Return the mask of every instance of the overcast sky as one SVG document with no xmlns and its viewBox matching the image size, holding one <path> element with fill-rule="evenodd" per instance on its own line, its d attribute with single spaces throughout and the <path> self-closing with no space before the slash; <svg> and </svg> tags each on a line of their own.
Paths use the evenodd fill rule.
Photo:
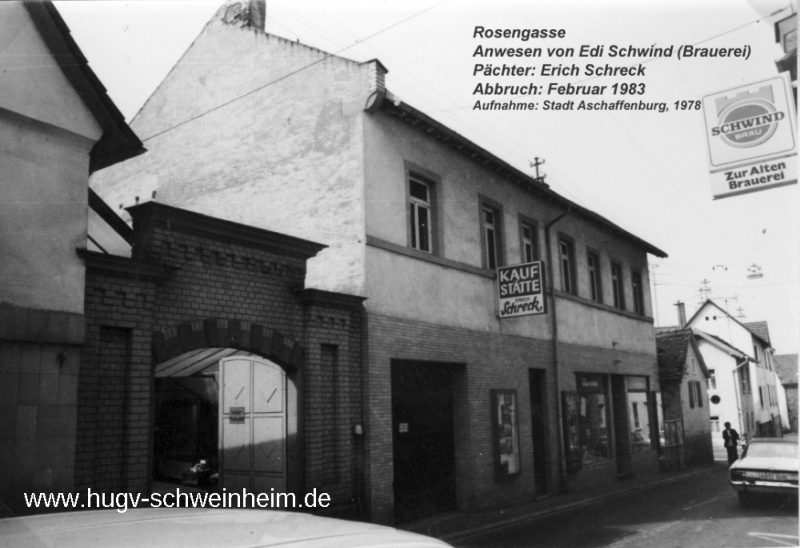
<svg viewBox="0 0 800 548">
<path fill-rule="evenodd" d="M 798 353 L 798 185 L 717 200 L 712 200 L 702 110 L 676 111 L 674 101 L 697 101 L 706 95 L 776 76 L 775 60 L 782 55 L 771 24 L 762 16 L 788 4 L 788 0 L 620 0 L 600 2 L 569 0 L 324 0 L 268 0 L 266 31 L 359 61 L 377 58 L 388 68 L 387 86 L 394 94 L 525 172 L 533 173 L 529 162 L 543 157 L 547 184 L 566 197 L 593 210 L 668 253 L 668 259 L 650 258 L 658 326 L 677 324 L 674 302 L 685 301 L 689 315 L 697 309 L 704 279 L 713 299 L 746 322 L 768 320 L 773 346 L 779 354 Z M 190 1 L 60 2 L 56 4 L 91 65 L 126 118 L 131 119 L 223 2 Z M 576 64 L 583 70 L 588 63 L 646 67 L 643 78 L 567 76 L 536 79 L 545 88 L 550 82 L 609 86 L 629 82 L 644 83 L 646 92 L 635 99 L 667 103 L 668 112 L 604 111 L 491 112 L 474 110 L 476 84 L 498 81 L 473 75 L 475 64 L 493 61 L 472 56 L 478 44 L 495 47 L 559 47 L 604 46 L 604 58 L 544 58 L 519 65 Z M 677 48 L 686 43 L 710 48 L 750 46 L 750 58 L 608 58 L 610 46 Z M 474 39 L 475 27 L 565 29 L 566 37 L 526 41 Z M 757 269 L 764 277 L 750 281 L 748 274 Z M 509 78 L 503 84 L 514 84 L 530 80 Z"/>
</svg>

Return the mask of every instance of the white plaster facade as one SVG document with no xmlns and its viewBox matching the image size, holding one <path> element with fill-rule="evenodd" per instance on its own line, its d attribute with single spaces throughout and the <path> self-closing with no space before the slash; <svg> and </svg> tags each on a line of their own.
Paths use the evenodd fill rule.
<svg viewBox="0 0 800 548">
<path fill-rule="evenodd" d="M 3 190 L 0 201 L 0 301 L 13 305 L 83 314 L 85 269 L 74 248 L 86 246 L 88 204 L 87 179 L 89 168 L 89 153 L 102 134 L 101 128 L 53 58 L 21 2 L 2 2 L 0 6 L 0 186 Z"/>
<path fill-rule="evenodd" d="M 308 262 L 306 287 L 366 297 L 364 376 L 365 495 L 373 520 L 391 522 L 393 481 L 391 363 L 398 360 L 448 364 L 470 374 L 456 373 L 456 499 L 459 508 L 512 504 L 533 496 L 529 372 L 546 371 L 547 484 L 551 490 L 566 482 L 559 474 L 559 395 L 553 390 L 576 390 L 576 373 L 604 374 L 606 391 L 625 389 L 625 376 L 645 377 L 649 393 L 659 389 L 646 254 L 666 254 L 605 219 L 571 202 L 401 101 L 384 88 L 385 68 L 376 60 L 358 63 L 268 34 L 247 20 L 247 5 L 233 1 L 220 9 L 131 123 L 149 154 L 93 174 L 91 185 L 114 209 L 150 199 L 209 215 L 324 243 L 330 246 Z M 565 347 L 558 370 L 550 356 L 554 334 L 552 314 L 499 320 L 496 308 L 495 270 L 486 267 L 481 232 L 481 202 L 488 200 L 497 210 L 502 264 L 521 263 L 520 219 L 531 221 L 539 259 L 547 260 L 546 225 L 568 211 L 551 229 L 549 247 L 556 249 L 561 238 L 572 241 L 576 288 L 569 292 L 555 281 L 558 342 Z M 490 389 L 515 387 L 520 397 L 522 480 L 505 484 L 493 478 L 489 401 Z M 412 248 L 409 238 L 408 199 L 410 171 L 426 176 L 435 188 L 432 254 Z M 626 474 L 658 469 L 655 446 L 628 456 Z M 585 485 L 618 481 L 618 464 L 612 458 L 585 473 Z M 590 299 L 587 250 L 597 254 L 602 290 L 597 300 Z M 611 261 L 621 266 L 624 306 L 612 307 Z M 641 309 L 634 311 L 633 272 L 640 276 Z M 623 445 L 629 433 L 626 416 L 616 419 Z M 553 279 L 561 280 L 560 265 L 554 264 Z"/>
<path fill-rule="evenodd" d="M 746 397 L 752 401 L 752 415 L 749 419 L 751 430 L 756 434 L 753 424 L 759 425 L 775 424 L 778 420 L 782 421 L 779 403 L 779 390 L 780 384 L 773 361 L 773 350 L 768 341 L 758 336 L 709 299 L 686 324 L 690 327 L 696 328 L 721 338 L 731 346 L 747 355 L 750 360 L 747 366 L 752 389 Z M 779 432 L 774 434 L 780 436 Z"/>
</svg>

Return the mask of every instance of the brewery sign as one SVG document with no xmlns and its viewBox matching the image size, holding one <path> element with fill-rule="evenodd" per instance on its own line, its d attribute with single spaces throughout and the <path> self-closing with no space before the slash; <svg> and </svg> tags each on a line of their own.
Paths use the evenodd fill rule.
<svg viewBox="0 0 800 548">
<path fill-rule="evenodd" d="M 796 117 L 790 83 L 784 74 L 773 78 L 706 96 L 703 100 L 706 137 L 709 154 L 709 168 L 713 195 L 715 199 L 797 183 L 798 173 L 797 152 Z"/>
<path fill-rule="evenodd" d="M 498 314 L 500 318 L 540 314 L 546 313 L 546 302 L 544 290 L 543 261 L 537 261 L 517 265 L 497 268 Z"/>
</svg>

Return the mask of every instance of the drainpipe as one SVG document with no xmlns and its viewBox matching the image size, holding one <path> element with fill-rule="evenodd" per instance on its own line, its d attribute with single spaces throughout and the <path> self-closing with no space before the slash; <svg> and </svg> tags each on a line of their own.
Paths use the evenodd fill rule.
<svg viewBox="0 0 800 548">
<path fill-rule="evenodd" d="M 566 457 L 564 449 L 564 438 L 562 408 L 562 403 L 560 398 L 559 357 L 558 332 L 556 304 L 554 289 L 554 272 L 550 231 L 551 227 L 568 215 L 572 209 L 570 204 L 566 211 L 545 225 L 545 239 L 548 264 L 549 290 L 551 309 L 550 313 L 552 326 L 553 356 L 555 379 L 556 405 L 558 428 L 559 477 L 561 493 L 566 491 Z"/>
</svg>

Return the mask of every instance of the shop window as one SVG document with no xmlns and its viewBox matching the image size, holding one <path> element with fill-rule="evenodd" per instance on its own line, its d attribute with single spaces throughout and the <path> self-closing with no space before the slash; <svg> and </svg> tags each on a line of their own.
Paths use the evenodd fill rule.
<svg viewBox="0 0 800 548">
<path fill-rule="evenodd" d="M 587 255 L 587 262 L 589 281 L 590 299 L 596 302 L 602 302 L 602 289 L 600 271 L 600 262 L 599 257 L 596 253 L 588 252 Z"/>
<path fill-rule="evenodd" d="M 411 172 L 409 179 L 408 193 L 409 207 L 409 245 L 413 248 L 428 253 L 433 253 L 433 183 Z"/>
<path fill-rule="evenodd" d="M 645 315 L 644 299 L 644 295 L 641 272 L 636 271 L 631 271 L 631 277 L 632 291 L 634 311 L 636 314 Z"/>
<path fill-rule="evenodd" d="M 503 248 L 502 239 L 502 213 L 501 208 L 483 198 L 481 201 L 481 233 L 483 252 L 483 264 L 484 268 L 495 269 L 503 264 L 502 252 Z"/>
<path fill-rule="evenodd" d="M 535 223 L 526 219 L 520 221 L 521 260 L 524 264 L 538 260 L 537 232 L 537 228 Z"/>
<path fill-rule="evenodd" d="M 563 415 L 565 434 L 564 438 L 568 472 L 574 472 L 579 470 L 584 466 L 612 458 L 609 422 L 609 401 L 607 393 L 605 375 L 577 375 L 578 392 L 564 392 L 562 396 Z"/>
<path fill-rule="evenodd" d="M 561 270 L 561 290 L 567 293 L 577 294 L 576 279 L 574 252 L 574 246 L 572 241 L 562 237 L 558 241 L 559 255 L 559 259 Z"/>
<path fill-rule="evenodd" d="M 720 424 L 719 417 L 717 416 L 713 416 L 711 417 L 710 418 L 710 429 L 712 433 L 719 433 L 720 431 Z"/>
<path fill-rule="evenodd" d="M 648 377 L 626 377 L 629 418 L 629 424 L 631 431 L 631 443 L 632 451 L 636 452 L 649 449 L 654 447 L 654 439 L 658 431 L 655 423 L 657 419 L 651 412 L 651 396 L 648 390 Z"/>
<path fill-rule="evenodd" d="M 625 309 L 623 283 L 622 268 L 620 264 L 616 263 L 611 263 L 611 278 L 613 302 L 614 308 Z"/>
</svg>

